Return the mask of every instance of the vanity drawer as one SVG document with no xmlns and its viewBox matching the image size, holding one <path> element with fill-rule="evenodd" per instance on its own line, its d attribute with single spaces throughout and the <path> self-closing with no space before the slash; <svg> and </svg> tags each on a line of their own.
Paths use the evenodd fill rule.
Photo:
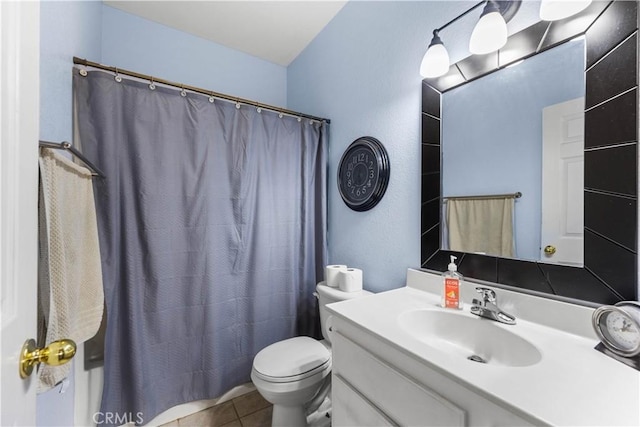
<svg viewBox="0 0 640 427">
<path fill-rule="evenodd" d="M 332 426 L 336 427 L 343 426 L 392 426 L 396 425 L 381 412 L 357 391 L 354 389 L 339 376 L 333 376 L 332 381 L 332 394 L 331 399 L 333 403 L 332 416 Z"/>
<path fill-rule="evenodd" d="M 359 394 L 378 408 L 392 420 L 400 425 L 441 426 L 465 426 L 465 411 L 434 391 L 421 385 L 406 375 L 394 369 L 384 362 L 338 332 L 334 330 L 332 337 L 333 368 L 334 380 L 341 377 L 354 387 Z M 333 415 L 341 417 L 343 413 Z"/>
</svg>

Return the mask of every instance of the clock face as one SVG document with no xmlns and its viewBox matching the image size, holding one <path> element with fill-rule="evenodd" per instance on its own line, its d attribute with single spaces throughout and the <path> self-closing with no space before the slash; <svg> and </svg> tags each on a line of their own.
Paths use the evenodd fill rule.
<svg viewBox="0 0 640 427">
<path fill-rule="evenodd" d="M 366 199 L 375 187 L 379 177 L 379 169 L 377 166 L 377 159 L 371 150 L 365 147 L 359 147 L 349 153 L 341 175 L 345 181 L 345 187 L 349 195 L 350 199 L 357 202 Z"/>
<path fill-rule="evenodd" d="M 594 312 L 593 321 L 596 332 L 604 345 L 610 350 L 619 355 L 628 357 L 640 354 L 640 304 L 631 302 L 623 302 L 612 306 L 604 306 L 599 308 Z"/>
<path fill-rule="evenodd" d="M 338 171 L 338 185 L 340 193 L 345 203 L 352 209 L 358 211 L 364 211 L 373 208 L 381 199 L 387 187 L 389 175 L 389 160 L 385 149 L 377 139 L 370 137 L 361 137 L 352 143 L 343 154 Z"/>
</svg>

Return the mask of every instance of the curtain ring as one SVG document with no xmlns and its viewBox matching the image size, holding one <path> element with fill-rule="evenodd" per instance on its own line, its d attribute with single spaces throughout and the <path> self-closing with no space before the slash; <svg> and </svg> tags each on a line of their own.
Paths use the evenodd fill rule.
<svg viewBox="0 0 640 427">
<path fill-rule="evenodd" d="M 79 68 L 79 74 L 84 77 L 86 77 L 88 74 L 88 72 L 83 68 Z"/>
<path fill-rule="evenodd" d="M 241 107 L 241 105 L 239 101 L 238 102 L 237 100 L 235 105 L 236 109 L 240 109 Z"/>
<path fill-rule="evenodd" d="M 154 82 L 153 77 L 150 78 L 150 83 L 148 87 L 149 87 L 150 90 L 155 90 L 156 88 L 156 86 Z"/>
<path fill-rule="evenodd" d="M 256 111 L 257 113 L 261 113 L 262 111 L 261 107 L 259 106 L 257 106 Z"/>
<path fill-rule="evenodd" d="M 114 78 L 116 82 L 120 83 L 122 80 L 123 79 L 119 76 L 118 69 L 119 68 L 115 67 L 115 73 L 116 73 Z"/>
<path fill-rule="evenodd" d="M 187 93 L 185 89 L 184 90 L 184 85 L 180 86 L 182 87 L 182 89 L 180 93 L 180 94 L 182 97 L 186 97 L 187 95 Z"/>
<path fill-rule="evenodd" d="M 214 103 L 215 101 L 215 99 L 213 95 L 213 92 L 211 92 L 211 95 L 209 97 L 209 101 L 210 103 Z"/>
<path fill-rule="evenodd" d="M 298 117 L 297 120 L 299 122 L 303 121 L 302 120 L 302 117 Z"/>
<path fill-rule="evenodd" d="M 281 120 L 282 119 L 284 115 L 283 114 L 281 111 L 278 116 Z"/>
</svg>

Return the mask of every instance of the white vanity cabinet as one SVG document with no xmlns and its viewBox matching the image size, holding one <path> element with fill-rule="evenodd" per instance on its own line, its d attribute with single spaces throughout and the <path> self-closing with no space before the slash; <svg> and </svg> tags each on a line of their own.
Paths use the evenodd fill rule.
<svg viewBox="0 0 640 427">
<path fill-rule="evenodd" d="M 598 341 L 591 326 L 592 308 L 497 288 L 498 300 L 517 320 L 516 324 L 508 325 L 475 316 L 470 311 L 470 302 L 476 295 L 475 283 L 462 282 L 461 293 L 465 307 L 461 310 L 448 310 L 440 307 L 441 278 L 439 274 L 409 269 L 405 287 L 325 306 L 331 314 L 331 337 L 333 362 L 332 420 L 334 426 L 370 426 L 393 425 L 428 426 L 539 426 L 543 425 L 640 426 L 640 372 L 594 349 Z M 487 363 L 478 363 L 474 355 Z"/>
<path fill-rule="evenodd" d="M 348 426 L 375 426 L 396 425 L 419 426 L 515 426 L 544 425 L 543 421 L 529 419 L 526 415 L 513 413 L 458 383 L 449 377 L 409 355 L 380 338 L 339 316 L 334 316 L 332 338 L 333 367 L 332 406 L 332 423 L 333 427 Z"/>
</svg>

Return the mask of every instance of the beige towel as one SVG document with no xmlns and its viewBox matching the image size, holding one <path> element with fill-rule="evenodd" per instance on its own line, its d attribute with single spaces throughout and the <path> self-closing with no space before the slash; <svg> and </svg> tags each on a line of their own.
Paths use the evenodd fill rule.
<svg viewBox="0 0 640 427">
<path fill-rule="evenodd" d="M 96 334 L 102 320 L 104 299 L 96 217 L 91 175 L 87 169 L 76 164 L 53 150 L 42 148 L 39 161 L 40 168 L 39 245 L 39 293 L 40 307 L 46 326 L 46 345 L 61 338 L 70 338 L 79 345 Z M 38 392 L 43 392 L 53 387 L 69 374 L 72 363 L 56 367 L 41 365 L 38 372 Z"/>
<path fill-rule="evenodd" d="M 513 257 L 514 253 L 513 242 L 513 222 L 514 198 L 484 199 L 452 199 L 447 200 L 447 223 L 449 238 L 449 250 L 456 251 L 483 253 L 490 255 L 505 257 Z"/>
</svg>

